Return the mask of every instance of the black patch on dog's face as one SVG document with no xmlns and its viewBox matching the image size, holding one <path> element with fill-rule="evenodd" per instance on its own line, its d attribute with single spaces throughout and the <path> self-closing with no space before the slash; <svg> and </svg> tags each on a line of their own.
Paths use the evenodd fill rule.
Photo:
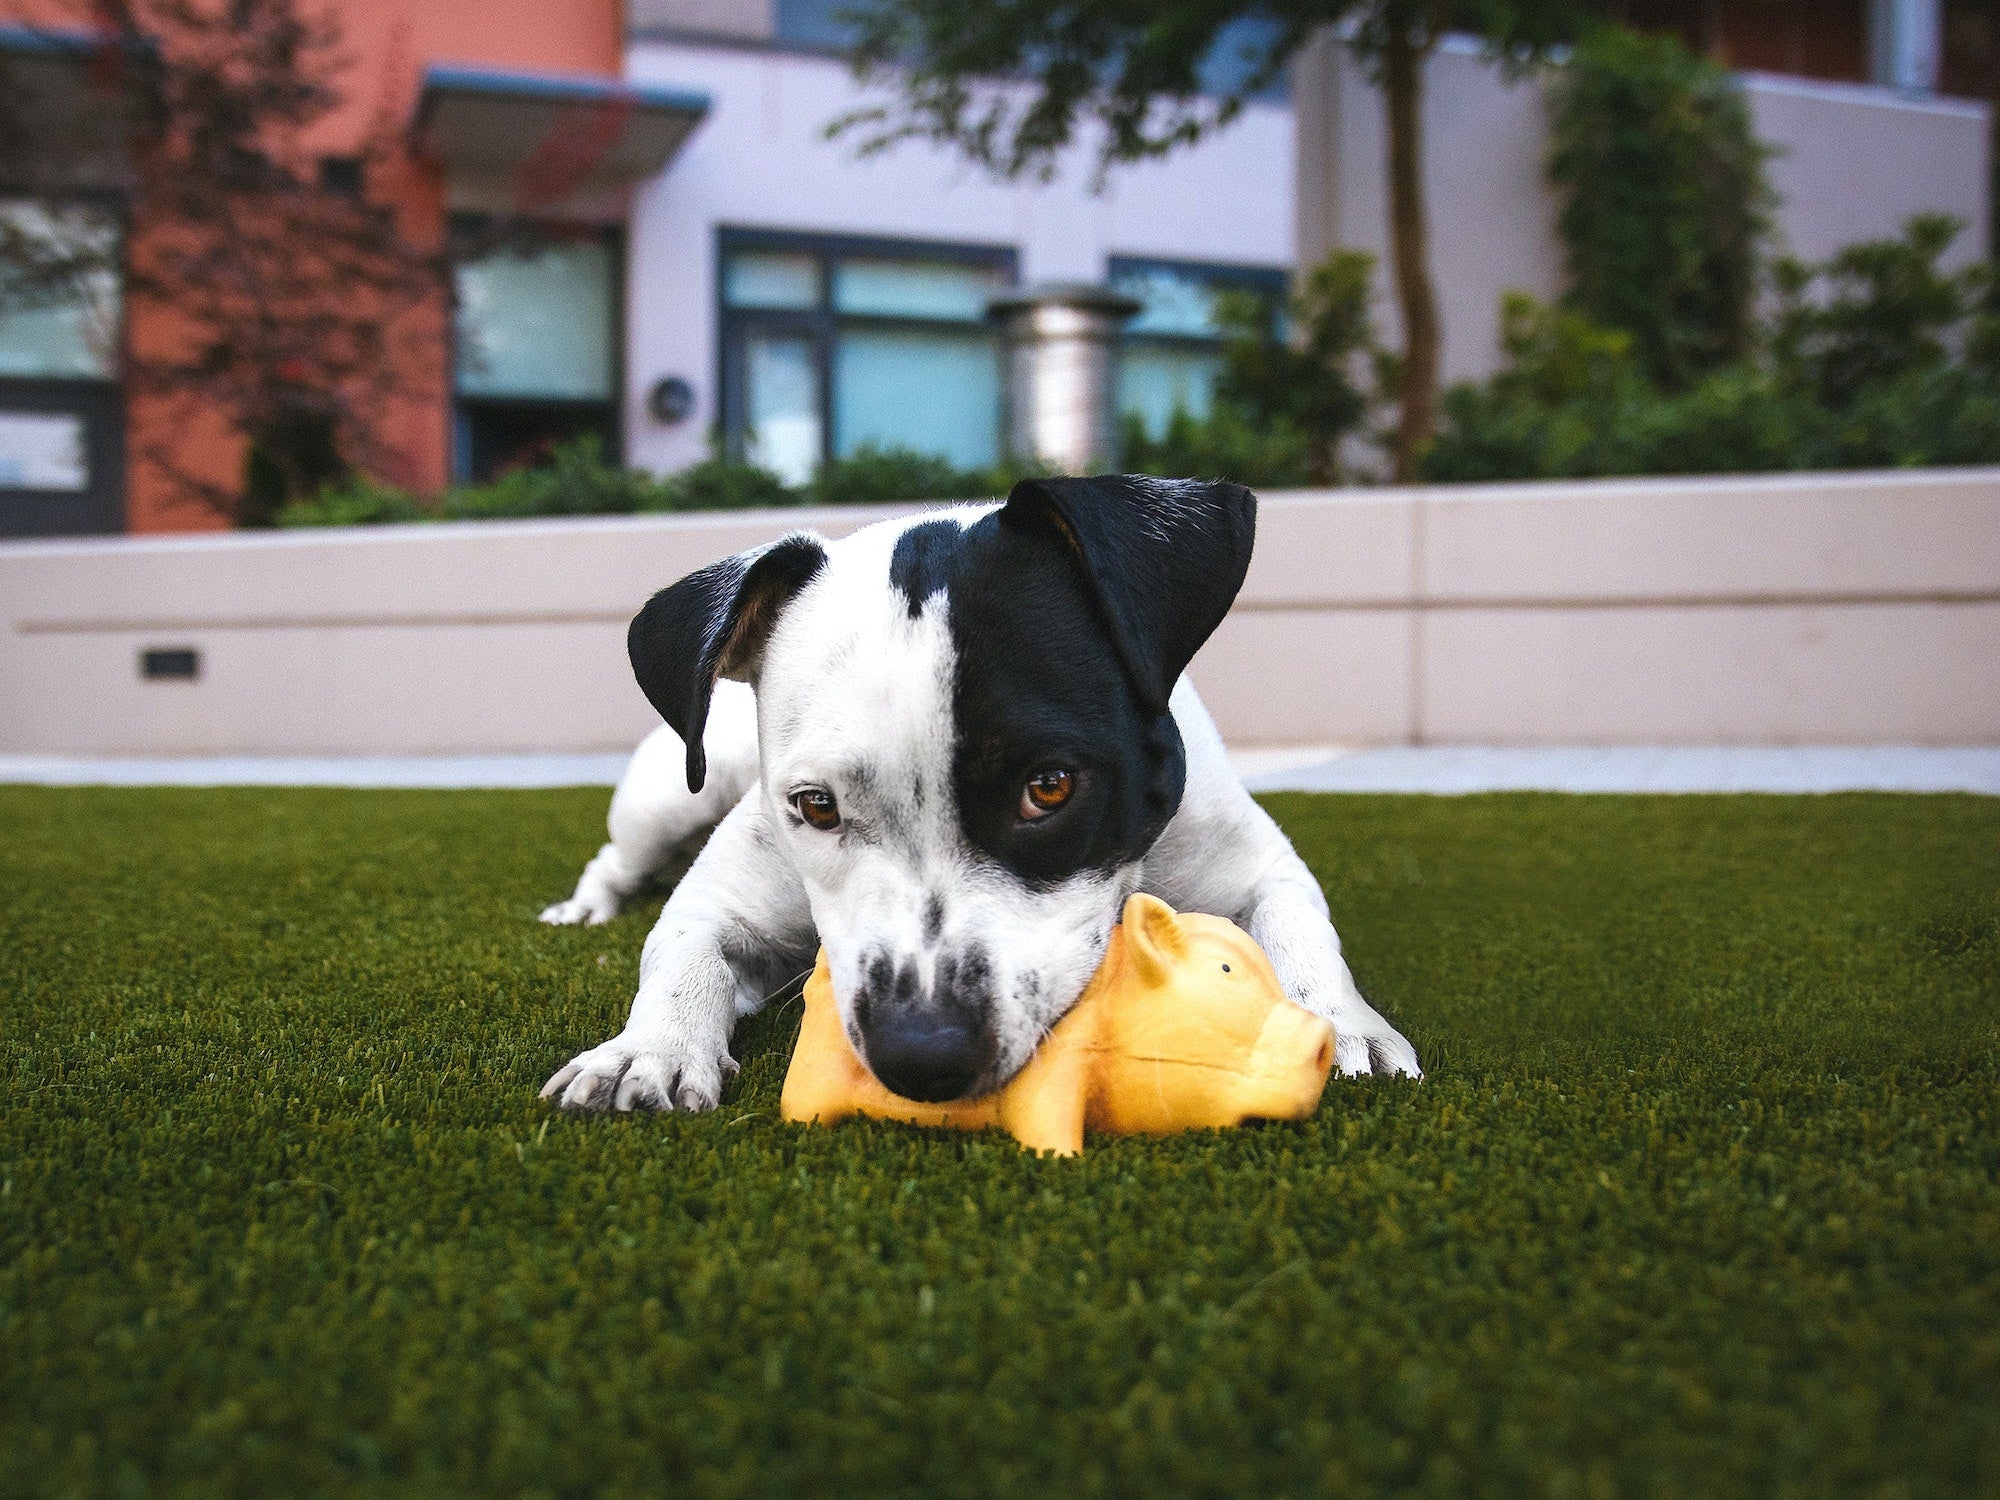
<svg viewBox="0 0 2000 1500">
<path fill-rule="evenodd" d="M 1054 885 L 1084 870 L 1112 870 L 1143 857 L 1178 807 L 1186 775 L 1184 746 L 1165 702 L 1173 681 L 1240 587 L 1254 531 L 1254 498 L 1236 486 L 1164 486 L 1116 478 L 1024 484 L 1007 506 L 966 527 L 947 520 L 920 523 L 898 539 L 889 576 L 915 618 L 929 598 L 945 594 L 955 656 L 953 781 L 962 828 L 969 844 L 1036 886 Z M 1029 779 L 1051 768 L 1069 770 L 1075 778 L 1069 800 L 1040 818 L 1022 817 L 1022 793 Z M 1145 590 L 1136 602 L 1127 585 Z"/>
<path fill-rule="evenodd" d="M 1056 884 L 1083 870 L 1111 870 L 1144 857 L 1178 806 L 1185 779 L 1185 751 L 1171 716 L 1147 709 L 1129 679 L 1080 570 L 1057 539 L 1002 525 L 996 513 L 961 531 L 942 571 L 955 656 L 953 781 L 959 819 L 969 844 L 1036 885 Z M 1033 821 L 1020 816 L 1024 785 L 1037 773 L 1057 766 L 1075 773 L 1074 791 L 1061 809 Z"/>
</svg>

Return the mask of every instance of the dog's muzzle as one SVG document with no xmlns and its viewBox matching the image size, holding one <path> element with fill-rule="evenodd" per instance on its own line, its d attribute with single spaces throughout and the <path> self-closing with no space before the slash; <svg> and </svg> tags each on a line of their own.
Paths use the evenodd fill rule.
<svg viewBox="0 0 2000 1500">
<path fill-rule="evenodd" d="M 866 1064 L 884 1086 L 899 1096 L 922 1102 L 943 1102 L 963 1098 L 988 1074 L 998 1051 L 991 1024 L 993 991 L 990 965 L 982 951 L 968 950 L 938 956 L 933 984 L 925 991 L 915 960 L 878 954 L 865 961 L 855 1007 Z"/>
</svg>

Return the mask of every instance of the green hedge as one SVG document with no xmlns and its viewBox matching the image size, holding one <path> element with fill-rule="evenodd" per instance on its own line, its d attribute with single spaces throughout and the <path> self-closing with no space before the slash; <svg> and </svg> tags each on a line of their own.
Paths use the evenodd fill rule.
<svg viewBox="0 0 2000 1500">
<path fill-rule="evenodd" d="M 1442 432 L 1423 460 L 1426 478 L 1451 481 L 1902 467 L 2000 462 L 2000 318 L 1992 275 L 1984 265 L 1947 273 L 1939 265 L 1960 226 L 1933 214 L 1913 219 L 1901 239 L 1852 245 L 1819 266 L 1778 263 L 1776 312 L 1758 329 L 1758 349 L 1675 392 L 1654 382 L 1633 334 L 1594 323 L 1579 313 L 1512 293 L 1503 312 L 1503 367 L 1488 381 L 1456 385 L 1444 394 Z"/>
<path fill-rule="evenodd" d="M 608 463 L 598 437 L 589 434 L 554 449 L 547 463 L 506 473 L 485 484 L 455 486 L 433 500 L 358 475 L 327 488 L 308 501 L 292 503 L 277 514 L 276 525 L 292 528 L 436 521 L 681 512 L 786 506 L 872 504 L 914 500 L 982 499 L 1002 494 L 1027 470 L 1008 467 L 963 470 L 932 456 L 865 446 L 852 456 L 826 463 L 806 487 L 789 487 L 773 473 L 752 464 L 716 456 L 663 478 Z"/>
</svg>

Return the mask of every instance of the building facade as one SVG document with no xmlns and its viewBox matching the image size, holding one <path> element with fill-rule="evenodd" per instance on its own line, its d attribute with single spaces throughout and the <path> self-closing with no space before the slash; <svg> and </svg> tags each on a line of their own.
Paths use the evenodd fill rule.
<svg viewBox="0 0 2000 1500">
<path fill-rule="evenodd" d="M 1301 55 L 1288 82 L 1209 141 L 1098 180 L 1087 134 L 1045 180 L 998 181 L 948 150 L 912 142 L 867 155 L 865 129 L 829 137 L 829 124 L 887 100 L 852 77 L 833 0 L 340 0 L 342 100 L 310 142 L 327 188 L 393 202 L 414 238 L 439 250 L 436 287 L 414 314 L 421 367 L 384 418 L 387 478 L 425 492 L 534 460 L 562 440 L 594 432 L 610 455 L 665 473 L 722 450 L 803 482 L 826 459 L 903 447 L 978 469 L 1006 456 L 1008 390 L 994 300 L 1049 282 L 1112 288 L 1137 304 L 1117 343 L 1115 406 L 1158 432 L 1175 409 L 1206 410 L 1219 366 L 1215 297 L 1227 289 L 1280 297 L 1292 267 L 1356 245 L 1388 262 L 1380 99 L 1341 41 L 1327 35 Z M 66 0 L 0 0 L 0 49 L 10 118 L 39 131 L 37 182 L 0 179 L 0 230 L 63 216 L 67 232 L 107 237 L 107 268 L 61 298 L 24 308 L 0 301 L 0 534 L 210 528 L 228 515 L 188 500 L 139 457 L 161 434 L 223 486 L 246 472 L 242 434 L 151 409 L 122 376 L 130 349 L 173 334 L 170 320 L 124 296 L 116 268 L 149 231 L 132 211 L 115 81 Z M 1628 22 L 1674 32 L 1745 73 L 1758 131 L 1781 148 L 1772 168 L 1787 248 L 1807 257 L 1896 230 L 1912 212 L 1941 208 L 1968 221 L 1961 259 L 1986 252 L 1989 110 L 1948 92 L 1982 87 L 1996 55 L 1979 8 L 1942 0 L 1841 0 L 1841 4 L 1630 0 Z M 1491 369 L 1501 291 L 1561 292 L 1540 84 L 1502 74 L 1468 41 L 1450 40 L 1428 63 L 1424 126 L 1447 378 Z M 1396 310 L 1385 280 L 1376 310 L 1391 340 Z M 1217 87 L 1243 49 L 1223 46 L 1212 63 Z"/>
<path fill-rule="evenodd" d="M 334 68 L 336 101 L 297 144 L 328 194 L 351 194 L 388 209 L 429 280 L 395 315 L 411 360 L 382 409 L 370 412 L 384 476 L 422 491 L 533 456 L 554 438 L 601 429 L 616 452 L 621 416 L 624 284 L 631 186 L 660 172 L 708 109 L 703 97 L 634 89 L 622 80 L 626 16 L 617 0 L 340 0 L 329 7 L 339 38 L 313 65 Z M 172 57 L 172 42 L 124 38 L 76 24 L 88 7 L 15 0 L 0 6 L 0 58 L 12 145 L 0 168 L 0 227 L 98 236 L 111 251 L 88 279 L 28 304 L 0 303 L 0 534 L 195 530 L 229 525 L 230 513 L 198 498 L 188 477 L 225 491 L 244 485 L 249 458 L 245 436 L 218 415 L 163 402 L 129 380 L 135 351 L 169 349 L 186 336 L 170 300 L 127 295 L 129 269 L 170 231 L 153 220 L 139 177 L 129 68 L 134 50 Z M 504 220 L 508 235 L 455 232 Z"/>
<path fill-rule="evenodd" d="M 1119 170 L 1097 191 L 1087 143 L 1062 160 L 1053 181 L 998 182 L 950 153 L 914 142 L 863 156 L 861 132 L 828 139 L 827 125 L 883 99 L 858 85 L 836 49 L 842 35 L 826 4 L 695 5 L 638 0 L 627 67 L 635 86 L 699 91 L 714 101 L 708 119 L 670 170 L 641 189 L 634 212 L 625 412 L 630 459 L 654 469 L 677 469 L 719 445 L 799 481 L 820 461 L 871 446 L 937 453 L 966 469 L 990 465 L 1003 454 L 1003 385 L 999 333 L 985 313 L 991 299 L 1016 286 L 1053 282 L 1110 283 L 1143 303 L 1124 331 L 1119 404 L 1158 426 L 1177 404 L 1204 409 L 1215 369 L 1214 292 L 1232 286 L 1282 293 L 1293 248 L 1291 109 L 1281 97 L 1253 103 L 1232 130 L 1164 161 Z M 657 392 L 670 379 L 693 397 L 664 422 Z"/>
</svg>

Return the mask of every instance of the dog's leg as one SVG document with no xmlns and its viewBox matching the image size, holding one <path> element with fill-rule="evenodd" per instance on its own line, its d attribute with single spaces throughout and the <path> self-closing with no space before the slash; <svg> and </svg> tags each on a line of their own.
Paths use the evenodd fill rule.
<svg viewBox="0 0 2000 1500">
<path fill-rule="evenodd" d="M 1321 888 L 1288 842 L 1257 883 L 1241 923 L 1267 954 L 1286 993 L 1298 1004 L 1331 1022 L 1336 1031 L 1336 1065 L 1344 1075 L 1380 1073 L 1422 1077 L 1417 1055 L 1410 1043 L 1362 997 L 1347 966 Z"/>
<path fill-rule="evenodd" d="M 719 1101 L 725 1076 L 736 1070 L 727 1048 L 735 1020 L 758 1009 L 769 995 L 809 965 L 815 936 L 803 885 L 777 850 L 758 793 L 746 795 L 716 829 L 685 880 L 674 890 L 643 949 L 639 985 L 626 1026 L 618 1036 L 573 1058 L 550 1078 L 540 1093 L 570 1109 L 712 1109 Z"/>
<path fill-rule="evenodd" d="M 1332 1023 L 1337 1033 L 1336 1064 L 1346 1074 L 1393 1073 L 1422 1076 L 1414 1048 L 1361 995 L 1347 968 L 1322 890 L 1278 824 L 1249 796 L 1228 764 L 1222 740 L 1188 679 L 1180 680 L 1171 703 L 1187 752 L 1187 782 L 1181 807 L 1146 862 L 1143 888 L 1182 908 L 1231 917 L 1265 949 L 1289 998 Z"/>
<path fill-rule="evenodd" d="M 610 921 L 650 880 L 678 875 L 675 865 L 692 858 L 700 843 L 753 783 L 758 772 L 754 693 L 744 684 L 726 681 L 718 684 L 703 742 L 710 768 L 701 793 L 687 791 L 684 744 L 672 728 L 662 725 L 641 742 L 614 792 L 608 818 L 610 839 L 587 864 L 570 899 L 547 906 L 539 920 L 555 925 L 598 924 Z"/>
</svg>

